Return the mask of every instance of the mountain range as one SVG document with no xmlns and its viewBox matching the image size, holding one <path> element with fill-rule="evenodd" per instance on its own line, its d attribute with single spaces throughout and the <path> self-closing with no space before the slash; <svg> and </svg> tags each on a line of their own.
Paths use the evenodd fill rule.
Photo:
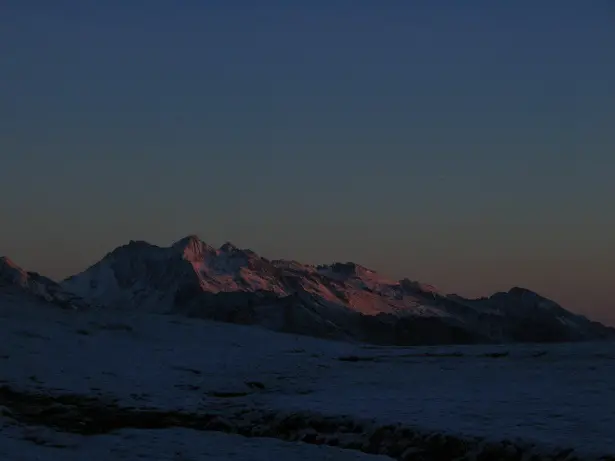
<svg viewBox="0 0 615 461">
<path fill-rule="evenodd" d="M 256 325 L 277 331 L 313 336 L 386 345 L 525 342 L 549 342 L 615 339 L 615 330 L 564 309 L 556 303 L 529 290 L 517 287 L 485 298 L 471 299 L 442 293 L 432 286 L 407 279 L 389 280 L 370 269 L 351 262 L 316 266 L 289 260 L 268 260 L 250 250 L 240 249 L 228 242 L 216 249 L 192 234 L 167 247 L 161 247 L 142 241 L 132 241 L 115 249 L 86 270 L 59 283 L 35 273 L 24 271 L 7 258 L 0 258 L 0 293 L 23 296 L 75 309 L 93 308 L 124 309 L 178 314 L 240 324 Z"/>
</svg>

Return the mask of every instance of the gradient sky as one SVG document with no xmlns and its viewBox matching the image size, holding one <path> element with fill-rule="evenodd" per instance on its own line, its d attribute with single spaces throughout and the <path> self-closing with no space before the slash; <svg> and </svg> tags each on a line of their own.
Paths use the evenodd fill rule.
<svg viewBox="0 0 615 461">
<path fill-rule="evenodd" d="M 228 240 L 269 257 L 292 258 L 307 262 L 356 261 L 393 277 L 408 276 L 463 295 L 481 295 L 520 284 L 554 299 L 567 308 L 615 325 L 615 101 L 615 4 L 611 1 L 323 1 L 119 1 L 3 0 L 0 9 L 0 251 L 25 268 L 59 278 L 78 272 L 130 238 L 165 245 L 194 232 L 215 246 Z"/>
</svg>

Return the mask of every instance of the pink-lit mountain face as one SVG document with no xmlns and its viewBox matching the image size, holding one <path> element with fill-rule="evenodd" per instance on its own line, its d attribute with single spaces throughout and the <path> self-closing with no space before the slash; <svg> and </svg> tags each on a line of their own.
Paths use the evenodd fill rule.
<svg viewBox="0 0 615 461">
<path fill-rule="evenodd" d="M 614 330 L 565 310 L 553 302 L 530 291 L 517 288 L 482 299 L 472 300 L 440 293 L 435 287 L 406 279 L 398 281 L 390 280 L 369 269 L 354 263 L 338 263 L 316 266 L 285 260 L 268 260 L 249 250 L 240 249 L 229 243 L 217 248 L 208 245 L 195 236 L 189 236 L 168 247 L 160 247 L 141 241 L 133 241 L 116 249 L 82 273 L 69 278 L 60 285 L 62 289 L 93 304 L 113 308 L 171 312 L 229 322 L 258 325 L 275 330 L 317 336 L 385 344 L 427 344 L 484 342 L 589 340 L 611 337 Z"/>
</svg>

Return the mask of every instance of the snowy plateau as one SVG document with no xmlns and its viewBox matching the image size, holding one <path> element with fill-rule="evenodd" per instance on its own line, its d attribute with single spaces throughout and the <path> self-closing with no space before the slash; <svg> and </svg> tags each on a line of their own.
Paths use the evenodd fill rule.
<svg viewBox="0 0 615 461">
<path fill-rule="evenodd" d="M 529 290 L 518 288 L 486 298 L 468 300 L 411 280 L 391 281 L 353 262 L 311 267 L 294 261 L 269 260 L 229 244 L 214 249 L 192 235 L 166 248 L 136 241 L 114 250 L 87 270 L 60 283 L 22 269 L 6 258 L 0 258 L 0 460 L 270 460 L 574 460 L 615 459 L 615 361 L 613 329 L 572 313 Z"/>
</svg>

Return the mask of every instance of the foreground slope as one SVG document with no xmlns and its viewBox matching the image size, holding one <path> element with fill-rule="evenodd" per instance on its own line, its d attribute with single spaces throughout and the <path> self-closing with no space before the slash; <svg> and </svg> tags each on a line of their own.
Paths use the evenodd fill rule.
<svg viewBox="0 0 615 461">
<path fill-rule="evenodd" d="M 76 311 L 53 308 L 39 299 L 26 304 L 0 296 L 0 424 L 0 454 L 26 445 L 39 452 L 54 450 L 56 460 L 74 459 L 73 451 L 86 454 L 112 448 L 147 453 L 144 443 L 152 443 L 171 460 L 206 451 L 205 445 L 186 446 L 194 437 L 190 430 L 232 432 L 252 437 L 264 436 L 384 454 L 400 460 L 459 459 L 503 460 L 514 459 L 585 460 L 614 454 L 615 424 L 612 402 L 612 344 L 454 346 L 399 348 L 366 346 L 277 333 L 257 328 L 141 312 L 100 310 Z M 305 459 L 327 459 L 324 453 L 305 452 Z M 232 442 L 247 447 L 260 442 L 256 437 L 253 442 Z M 65 433 L 88 434 L 87 440 L 83 438 Z M 46 433 L 40 426 L 53 428 Z"/>
<path fill-rule="evenodd" d="M 440 293 L 433 287 L 409 280 L 390 281 L 369 269 L 354 263 L 339 263 L 317 266 L 282 260 L 268 260 L 249 250 L 242 250 L 228 243 L 218 248 L 211 247 L 195 236 L 189 236 L 168 247 L 160 247 L 141 241 L 133 241 L 113 251 L 87 270 L 64 281 L 61 287 L 96 304 L 114 308 L 126 308 L 159 312 L 175 312 L 234 323 L 259 325 L 275 330 L 329 338 L 354 340 L 393 345 L 505 342 L 515 341 L 544 342 L 605 339 L 613 337 L 614 330 L 563 309 L 555 303 L 530 291 L 517 288 L 482 299 L 472 300 Z"/>
</svg>

